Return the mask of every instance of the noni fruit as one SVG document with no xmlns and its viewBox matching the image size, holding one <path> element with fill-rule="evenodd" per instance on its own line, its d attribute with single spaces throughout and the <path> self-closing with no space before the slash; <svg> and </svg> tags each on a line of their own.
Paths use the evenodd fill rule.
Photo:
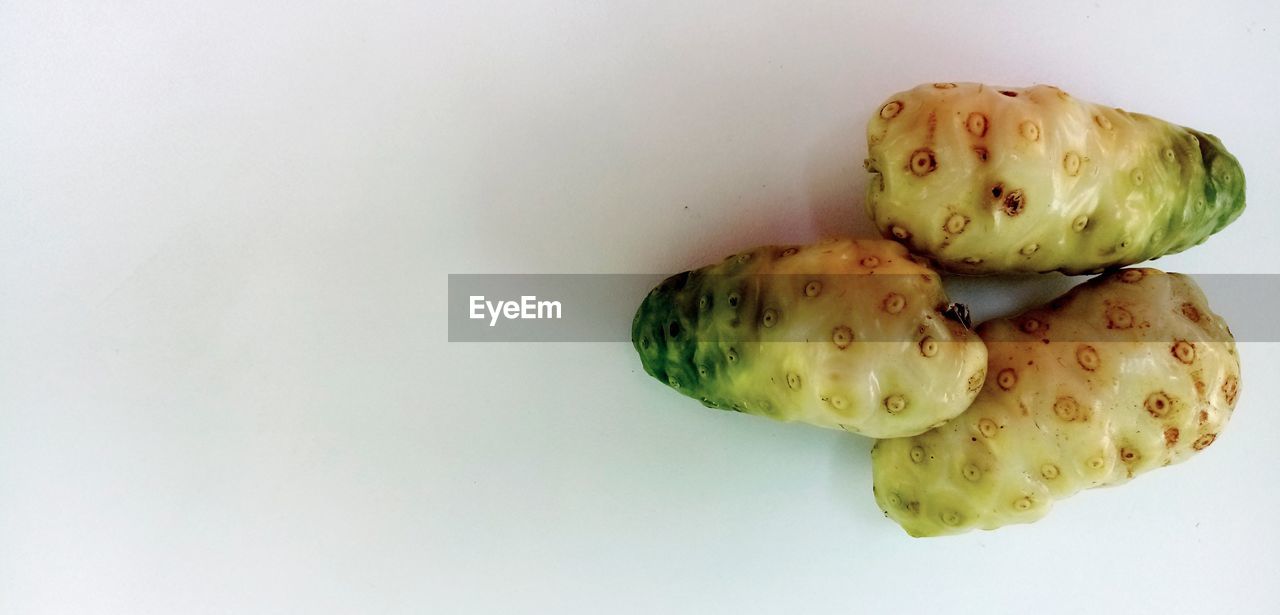
<svg viewBox="0 0 1280 615">
<path fill-rule="evenodd" d="M 872 173 L 866 204 L 875 224 L 885 236 L 899 240 L 947 270 L 964 273 L 1049 272 L 1085 273 L 1141 262 L 1195 246 L 1236 219 L 1245 207 L 1245 179 L 1240 165 L 1216 137 L 1151 117 L 1076 99 L 1056 87 L 1004 88 L 971 83 L 939 83 L 920 86 L 890 97 L 869 120 L 867 169 Z"/>
<path fill-rule="evenodd" d="M 649 293 L 635 315 L 631 335 L 646 373 L 710 407 L 809 423 L 880 438 L 917 434 L 963 412 L 977 394 L 985 375 L 986 351 L 980 339 L 969 328 L 962 306 L 949 305 L 938 274 L 895 242 L 874 239 L 833 241 L 811 246 L 765 246 L 728 257 L 724 262 L 670 277 Z"/>
<path fill-rule="evenodd" d="M 881 509 L 913 536 L 933 536 L 1035 521 L 1047 513 L 1053 501 L 1091 487 L 1120 484 L 1148 470 L 1180 462 L 1213 443 L 1229 418 L 1240 392 L 1240 368 L 1232 336 L 1224 321 L 1210 311 L 1200 290 L 1190 278 L 1151 269 L 1126 269 L 1095 278 L 1043 306 L 1015 316 L 986 322 L 977 328 L 989 351 L 988 376 L 980 395 L 964 414 L 919 436 L 878 441 L 872 451 L 875 498 Z"/>
</svg>

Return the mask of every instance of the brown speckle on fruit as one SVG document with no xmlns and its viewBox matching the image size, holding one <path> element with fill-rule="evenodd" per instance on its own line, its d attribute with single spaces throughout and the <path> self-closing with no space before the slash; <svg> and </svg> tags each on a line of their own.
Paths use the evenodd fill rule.
<svg viewBox="0 0 1280 615">
<path fill-rule="evenodd" d="M 909 169 L 914 175 L 922 177 L 927 175 L 934 171 L 937 167 L 937 160 L 933 150 L 926 148 L 922 148 L 914 151 L 911 156 L 909 162 Z"/>
<path fill-rule="evenodd" d="M 1000 94 L 1010 97 L 1017 97 L 1018 93 L 1014 91 L 1010 90 L 999 90 Z"/>
<path fill-rule="evenodd" d="M 905 398 L 900 395 L 890 395 L 884 399 L 883 403 L 886 411 L 892 414 L 897 414 L 901 412 L 905 409 L 907 404 Z"/>
<path fill-rule="evenodd" d="M 1171 347 L 1171 354 L 1180 362 L 1186 364 L 1190 364 L 1194 362 L 1196 357 L 1196 350 L 1193 343 L 1183 340 L 1179 340 Z"/>
<path fill-rule="evenodd" d="M 905 298 L 901 294 L 895 293 L 889 293 L 882 302 L 882 307 L 887 313 L 894 314 L 900 313 L 905 308 L 906 302 Z"/>
<path fill-rule="evenodd" d="M 904 105 L 900 102 L 895 100 L 896 101 L 891 101 L 882 106 L 879 112 L 880 117 L 887 120 L 896 117 L 901 111 Z"/>
<path fill-rule="evenodd" d="M 998 386 L 1003 390 L 1011 390 L 1017 383 L 1018 378 L 1016 372 L 1011 368 L 1006 368 L 998 372 L 996 380 Z"/>
<path fill-rule="evenodd" d="M 1100 366 L 1100 356 L 1094 347 L 1087 345 L 1082 345 L 1077 348 L 1076 354 L 1077 361 L 1082 368 L 1088 371 L 1094 371 Z"/>
<path fill-rule="evenodd" d="M 835 328 L 832 334 L 832 340 L 836 347 L 841 350 L 847 349 L 853 339 L 853 333 L 850 327 L 842 325 Z"/>
<path fill-rule="evenodd" d="M 1129 447 L 1122 447 L 1120 450 L 1120 457 L 1123 462 L 1127 463 L 1131 463 L 1137 460 L 1140 456 L 1137 450 Z"/>
<path fill-rule="evenodd" d="M 1226 398 L 1227 403 L 1232 406 L 1235 406 L 1239 385 L 1238 378 L 1233 375 L 1227 377 L 1222 387 L 1222 390 Z"/>
<path fill-rule="evenodd" d="M 1181 304 L 1181 312 L 1184 317 L 1194 322 L 1200 322 L 1202 316 L 1200 310 L 1193 304 L 1189 302 Z"/>
<path fill-rule="evenodd" d="M 1149 395 L 1144 402 L 1144 407 L 1150 415 L 1156 418 L 1161 418 L 1165 416 L 1173 406 L 1172 399 L 1165 393 L 1161 391 Z"/>
<path fill-rule="evenodd" d="M 1178 441 L 1180 432 L 1178 428 L 1174 427 L 1171 427 L 1164 430 L 1163 434 L 1165 439 L 1166 447 L 1173 447 Z"/>
<path fill-rule="evenodd" d="M 1193 444 L 1193 448 L 1198 451 L 1202 450 L 1212 444 L 1216 438 L 1216 434 L 1211 433 L 1200 436 Z"/>
<path fill-rule="evenodd" d="M 944 230 L 949 233 L 956 234 L 962 233 L 969 222 L 969 218 L 957 213 L 951 215 L 946 221 L 944 225 Z"/>
<path fill-rule="evenodd" d="M 980 389 L 985 378 L 986 373 L 984 369 L 980 369 L 970 376 L 967 383 L 969 392 L 976 392 Z"/>
</svg>

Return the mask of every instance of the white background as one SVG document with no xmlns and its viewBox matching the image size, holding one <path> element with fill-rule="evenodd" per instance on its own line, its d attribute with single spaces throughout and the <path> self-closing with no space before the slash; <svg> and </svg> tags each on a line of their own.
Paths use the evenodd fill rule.
<svg viewBox="0 0 1280 615">
<path fill-rule="evenodd" d="M 912 540 L 878 511 L 871 497 L 867 439 L 704 409 L 645 376 L 629 344 L 448 344 L 446 329 L 447 273 L 675 272 L 754 245 L 870 232 L 862 213 L 864 121 L 887 95 L 925 81 L 1052 82 L 1077 95 L 1217 133 L 1247 168 L 1250 205 L 1241 220 L 1199 248 L 1159 261 L 1163 269 L 1196 272 L 1280 272 L 1277 153 L 1280 136 L 1280 11 L 1273 2 L 1131 3 L 433 2 L 386 1 L 0 2 L 0 613 L 845 612 L 1280 612 L 1280 469 L 1279 344 L 1243 344 L 1244 392 L 1232 425 L 1209 451 L 1189 462 L 1062 502 L 1041 523 L 944 539 Z"/>
</svg>

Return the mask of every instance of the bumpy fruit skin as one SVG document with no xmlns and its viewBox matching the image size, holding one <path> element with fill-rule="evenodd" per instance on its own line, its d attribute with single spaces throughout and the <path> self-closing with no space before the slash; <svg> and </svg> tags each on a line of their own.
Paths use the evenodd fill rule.
<svg viewBox="0 0 1280 615">
<path fill-rule="evenodd" d="M 1086 273 L 1140 262 L 1196 246 L 1237 218 L 1245 207 L 1245 179 L 1240 165 L 1216 137 L 1151 117 L 1077 100 L 1056 87 L 1004 88 L 971 83 L 922 85 L 889 98 L 868 123 L 868 170 L 873 173 L 868 190 L 867 210 L 882 233 L 907 244 L 916 253 L 928 256 L 945 269 L 961 273 L 1046 272 Z"/>
<path fill-rule="evenodd" d="M 635 315 L 631 337 L 648 374 L 710 407 L 760 415 L 784 421 L 800 421 L 881 438 L 917 434 L 963 412 L 977 394 L 985 374 L 986 350 L 978 337 L 952 313 L 938 275 L 896 243 L 882 240 L 839 240 L 811 246 L 765 246 L 731 256 L 722 263 L 672 276 L 649 293 Z"/>
<path fill-rule="evenodd" d="M 872 449 L 874 488 L 877 504 L 912 536 L 934 536 L 1035 521 L 1047 513 L 1053 501 L 1092 487 L 1124 483 L 1140 473 L 1184 460 L 1213 443 L 1230 416 L 1239 395 L 1240 369 L 1233 339 L 1225 323 L 1209 310 L 1202 293 L 1189 278 L 1152 269 L 1128 269 L 1093 279 L 1048 304 L 1014 317 L 990 321 L 977 328 L 989 350 L 988 378 L 976 401 L 964 414 L 935 429 L 915 437 L 882 440 Z"/>
</svg>

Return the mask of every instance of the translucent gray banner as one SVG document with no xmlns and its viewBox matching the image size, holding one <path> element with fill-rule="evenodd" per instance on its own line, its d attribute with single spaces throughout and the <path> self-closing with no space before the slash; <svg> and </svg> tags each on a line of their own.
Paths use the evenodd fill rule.
<svg viewBox="0 0 1280 615">
<path fill-rule="evenodd" d="M 449 274 L 448 279 L 448 338 L 450 342 L 630 342 L 633 317 L 647 294 L 671 274 Z M 1280 342 L 1280 325 L 1270 308 L 1280 305 L 1280 274 L 1197 274 L 1189 276 L 1203 289 L 1211 310 L 1227 321 L 1237 342 Z M 986 277 L 943 276 L 944 284 L 951 301 L 967 306 L 975 324 L 990 318 L 1011 314 L 1045 303 L 1090 278 L 1051 274 L 1036 276 Z M 759 288 L 759 284 L 804 286 L 810 277 L 763 275 L 736 279 L 746 289 Z M 885 278 L 899 277 L 904 286 L 915 276 L 879 276 L 878 285 L 895 284 Z M 763 313 L 760 306 L 744 306 L 756 317 Z M 818 276 L 828 280 L 859 275 Z M 753 327 L 745 327 L 742 334 L 750 337 Z M 804 341 L 778 338 L 773 341 Z"/>
</svg>

